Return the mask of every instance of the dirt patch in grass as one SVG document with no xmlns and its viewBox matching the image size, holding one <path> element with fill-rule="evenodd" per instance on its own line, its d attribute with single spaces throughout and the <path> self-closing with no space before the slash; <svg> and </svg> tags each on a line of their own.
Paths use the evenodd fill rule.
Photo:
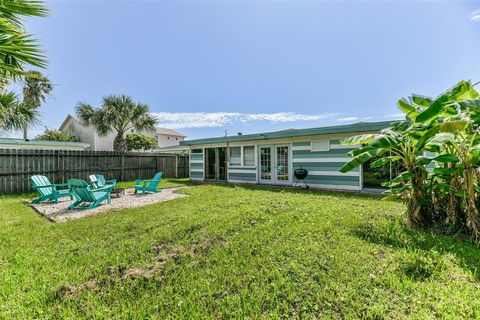
<svg viewBox="0 0 480 320">
<path fill-rule="evenodd" d="M 150 264 L 142 268 L 125 268 L 124 266 L 108 267 L 106 277 L 102 279 L 91 279 L 83 283 L 73 286 L 61 286 L 56 290 L 54 295 L 56 299 L 61 300 L 72 298 L 81 292 L 87 290 L 91 290 L 95 291 L 107 286 L 112 283 L 120 281 L 124 281 L 133 280 L 139 278 L 143 278 L 148 279 L 154 276 L 159 276 L 162 281 L 164 277 L 164 273 L 167 263 L 172 262 L 176 265 L 180 264 L 183 257 L 194 257 L 198 254 L 207 252 L 213 247 L 226 245 L 227 241 L 221 237 L 214 237 L 210 238 L 206 238 L 194 241 L 188 246 L 177 245 L 167 248 L 167 245 L 163 244 L 153 246 L 152 249 L 157 254 Z"/>
</svg>

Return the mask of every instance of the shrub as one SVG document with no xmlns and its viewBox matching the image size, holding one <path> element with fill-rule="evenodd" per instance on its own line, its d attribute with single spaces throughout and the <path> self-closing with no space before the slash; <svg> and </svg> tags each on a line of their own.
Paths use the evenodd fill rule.
<svg viewBox="0 0 480 320">
<path fill-rule="evenodd" d="M 43 133 L 37 136 L 36 139 L 40 140 L 55 141 L 65 141 L 76 142 L 80 140 L 75 136 L 66 133 L 58 130 L 52 129 L 46 129 Z"/>
<path fill-rule="evenodd" d="M 153 138 L 142 134 L 128 134 L 126 137 L 127 147 L 128 151 L 141 150 L 150 150 L 158 147 L 157 141 Z"/>
</svg>

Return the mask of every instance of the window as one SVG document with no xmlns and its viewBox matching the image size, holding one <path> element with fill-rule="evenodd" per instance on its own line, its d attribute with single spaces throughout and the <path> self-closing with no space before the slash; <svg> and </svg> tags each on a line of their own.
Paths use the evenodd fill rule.
<svg viewBox="0 0 480 320">
<path fill-rule="evenodd" d="M 169 138 L 171 137 L 167 137 L 167 140 L 171 139 Z"/>
<path fill-rule="evenodd" d="M 328 140 L 318 140 L 316 141 L 311 141 L 311 150 L 312 152 L 325 151 L 329 151 L 330 149 L 330 141 Z"/>
<path fill-rule="evenodd" d="M 177 142 L 178 140 L 177 136 L 176 138 L 175 138 Z"/>
<path fill-rule="evenodd" d="M 230 165 L 241 165 L 241 147 L 230 147 Z"/>
<path fill-rule="evenodd" d="M 193 154 L 202 154 L 203 152 L 203 150 L 201 149 L 192 149 L 191 152 Z"/>
<path fill-rule="evenodd" d="M 253 146 L 247 146 L 243 147 L 243 165 L 246 166 L 254 166 L 255 164 L 255 147 Z"/>
</svg>

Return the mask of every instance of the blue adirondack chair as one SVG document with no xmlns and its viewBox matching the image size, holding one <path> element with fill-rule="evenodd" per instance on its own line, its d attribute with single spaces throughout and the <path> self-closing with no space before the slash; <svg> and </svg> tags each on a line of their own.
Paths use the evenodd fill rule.
<svg viewBox="0 0 480 320">
<path fill-rule="evenodd" d="M 32 203 L 39 203 L 45 201 L 49 201 L 53 200 L 56 203 L 58 203 L 58 199 L 64 197 L 70 197 L 70 200 L 73 200 L 73 195 L 69 188 L 68 189 L 68 184 L 51 184 L 49 180 L 46 176 L 38 175 L 31 176 L 32 188 L 39 194 L 38 198 L 33 200 Z"/>
<path fill-rule="evenodd" d="M 111 195 L 110 197 L 111 190 L 111 186 L 100 188 L 95 188 L 89 185 L 86 181 L 77 179 L 69 179 L 68 184 L 74 195 L 76 199 L 76 202 L 69 206 L 69 209 L 73 209 L 83 203 L 90 203 L 86 208 L 90 209 L 96 207 L 106 200 L 110 205 L 111 201 Z"/>
<path fill-rule="evenodd" d="M 136 180 L 135 183 L 135 190 L 134 192 L 135 194 L 140 191 L 144 194 L 149 192 L 152 193 L 156 193 L 162 191 L 157 189 L 163 175 L 163 172 L 157 172 L 152 180 Z"/>
<path fill-rule="evenodd" d="M 95 188 L 101 188 L 105 187 L 110 186 L 112 190 L 115 189 L 116 183 L 116 179 L 109 180 L 105 180 L 104 176 L 100 174 L 93 174 L 89 176 L 90 184 Z"/>
</svg>

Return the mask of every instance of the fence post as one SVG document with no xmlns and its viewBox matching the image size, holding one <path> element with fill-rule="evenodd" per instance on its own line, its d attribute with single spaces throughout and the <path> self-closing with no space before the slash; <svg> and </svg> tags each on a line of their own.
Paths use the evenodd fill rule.
<svg viewBox="0 0 480 320">
<path fill-rule="evenodd" d="M 58 165 L 59 179 L 63 184 L 65 181 L 65 175 L 64 158 L 63 151 L 59 150 L 61 151 L 58 151 Z"/>
<path fill-rule="evenodd" d="M 179 178 L 178 173 L 178 166 L 179 164 L 178 159 L 178 155 L 175 155 L 175 178 Z"/>
<path fill-rule="evenodd" d="M 126 154 L 122 153 L 121 160 L 121 181 L 124 181 L 125 167 L 125 155 Z"/>
</svg>

